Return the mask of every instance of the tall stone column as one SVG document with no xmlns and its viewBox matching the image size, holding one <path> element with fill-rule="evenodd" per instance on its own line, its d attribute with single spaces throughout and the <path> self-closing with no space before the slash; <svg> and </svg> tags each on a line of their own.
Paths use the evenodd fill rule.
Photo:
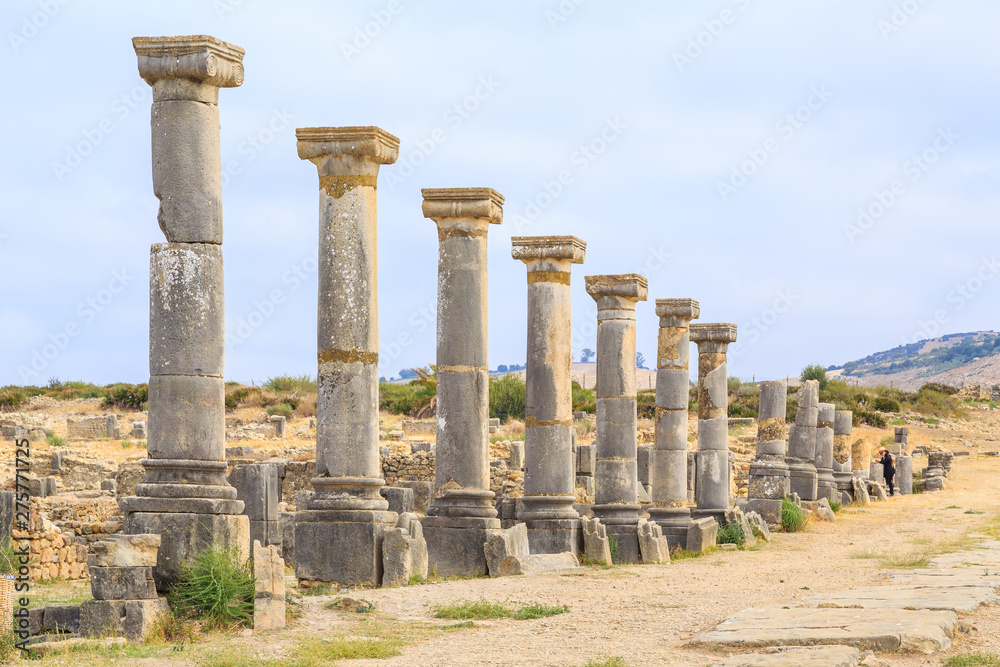
<svg viewBox="0 0 1000 667">
<path fill-rule="evenodd" d="M 647 281 L 640 274 L 586 276 L 586 290 L 596 302 L 598 307 L 596 401 L 597 417 L 594 515 L 605 525 L 609 536 L 616 536 L 619 562 L 636 563 L 640 561 L 637 531 L 639 516 L 637 464 L 636 337 L 635 303 L 647 299 Z"/>
<path fill-rule="evenodd" d="M 375 586 L 381 583 L 383 530 L 396 524 L 396 515 L 379 492 L 384 483 L 380 468 L 378 414 L 377 198 L 376 185 L 380 165 L 394 163 L 398 155 L 399 139 L 376 127 L 322 127 L 296 129 L 298 156 L 315 164 L 319 174 L 318 311 L 318 382 L 316 448 L 316 477 L 311 480 L 315 491 L 307 507 L 296 513 L 296 575 L 301 582 L 333 582 L 343 585 Z"/>
<path fill-rule="evenodd" d="M 650 483 L 652 488 L 651 497 L 650 518 L 660 525 L 671 549 L 685 547 L 691 516 L 687 503 L 687 445 L 688 425 L 690 321 L 699 317 L 700 307 L 697 300 L 685 298 L 655 300 L 656 313 L 659 318 L 656 389 L 656 416 L 655 449 L 651 452 Z"/>
<path fill-rule="evenodd" d="M 815 463 L 816 439 L 816 428 L 818 417 L 818 381 L 810 380 L 804 382 L 796 394 L 797 406 L 796 420 L 789 430 L 789 442 L 786 460 L 790 473 L 790 491 L 797 494 L 801 500 L 817 500 L 817 473 Z"/>
<path fill-rule="evenodd" d="M 817 470 L 817 498 L 826 498 L 831 501 L 839 501 L 839 494 L 833 472 L 835 405 L 830 403 L 818 403 L 818 409 L 815 456 L 814 460 Z"/>
<path fill-rule="evenodd" d="M 249 557 L 249 519 L 241 514 L 245 506 L 226 479 L 227 465 L 225 460 L 223 223 L 218 88 L 240 86 L 243 80 L 243 49 L 209 36 L 133 38 L 140 75 L 152 88 L 152 153 L 154 193 L 160 201 L 158 223 L 168 242 L 152 245 L 150 267 L 150 367 L 147 450 L 150 458 L 141 461 L 147 473 L 133 496 L 121 499 L 126 534 L 153 533 L 162 536 L 154 576 L 158 590 L 166 590 L 177 579 L 182 563 L 214 543 L 237 548 L 243 557 Z"/>
<path fill-rule="evenodd" d="M 422 527 L 427 544 L 430 570 L 440 576 L 487 574 L 484 547 L 488 534 L 501 528 L 492 502 L 494 495 L 489 488 L 487 314 L 487 236 L 489 224 L 501 224 L 503 197 L 491 188 L 423 189 L 423 214 L 437 223 L 439 243 L 437 315 L 437 432 L 435 466 L 435 494 Z"/>
<path fill-rule="evenodd" d="M 853 412 L 846 410 L 835 411 L 834 424 L 833 473 L 840 496 L 837 501 L 848 505 L 853 492 L 852 473 L 852 450 L 850 439 L 852 430 Z"/>
<path fill-rule="evenodd" d="M 755 459 L 750 465 L 748 489 L 748 510 L 757 512 L 770 524 L 781 523 L 781 499 L 789 494 L 790 484 L 788 466 L 785 462 L 787 427 L 786 427 L 787 386 L 785 381 L 761 381 L 760 386 L 760 399 Z"/>
<path fill-rule="evenodd" d="M 727 357 L 728 344 L 737 341 L 737 328 L 735 324 L 725 323 L 695 323 L 690 326 L 690 338 L 698 347 L 698 435 L 696 501 L 696 508 L 691 514 L 696 518 L 713 517 L 720 523 L 724 523 L 726 511 L 730 508 L 730 468 L 728 438 L 728 392 Z"/>
<path fill-rule="evenodd" d="M 532 553 L 580 552 L 582 536 L 578 512 L 572 507 L 575 500 L 575 460 L 573 450 L 571 363 L 570 273 L 572 265 L 584 262 L 586 243 L 573 236 L 541 236 L 512 238 L 512 257 L 526 263 L 528 280 L 527 314 L 526 415 L 524 497 L 517 519 L 527 524 L 529 545 Z"/>
</svg>

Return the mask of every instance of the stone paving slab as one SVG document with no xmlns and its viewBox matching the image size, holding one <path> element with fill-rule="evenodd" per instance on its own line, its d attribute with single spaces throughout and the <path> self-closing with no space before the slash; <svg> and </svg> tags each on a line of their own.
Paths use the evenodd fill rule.
<svg viewBox="0 0 1000 667">
<path fill-rule="evenodd" d="M 719 624 L 715 630 L 691 639 L 692 644 L 753 647 L 841 645 L 879 652 L 914 651 L 927 654 L 949 648 L 958 620 L 955 613 L 948 611 L 919 611 L 896 609 L 880 609 L 874 612 L 860 609 L 812 608 L 752 608 L 740 612 Z"/>
<path fill-rule="evenodd" d="M 823 647 L 782 649 L 769 654 L 751 654 L 729 657 L 712 664 L 712 667 L 857 667 L 861 655 L 857 648 L 842 646 L 821 646 Z"/>
<path fill-rule="evenodd" d="M 810 596 L 802 600 L 806 607 L 835 608 L 942 610 L 955 611 L 971 611 L 977 608 L 980 604 L 1000 602 L 999 598 L 992 588 L 976 586 L 903 584 L 897 586 L 864 588 Z"/>
<path fill-rule="evenodd" d="M 984 568 L 943 568 L 939 569 L 908 570 L 895 572 L 891 576 L 891 580 L 897 583 L 931 587 L 942 586 L 975 586 L 991 588 L 1000 587 L 1000 569 L 995 571 Z"/>
</svg>

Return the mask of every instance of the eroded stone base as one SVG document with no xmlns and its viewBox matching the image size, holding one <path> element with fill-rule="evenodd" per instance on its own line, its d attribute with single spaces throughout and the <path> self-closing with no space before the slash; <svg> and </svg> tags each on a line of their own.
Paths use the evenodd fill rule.
<svg viewBox="0 0 1000 667">
<path fill-rule="evenodd" d="M 756 498 L 751 498 L 744 508 L 746 512 L 755 512 L 759 514 L 768 525 L 775 525 L 781 523 L 781 511 L 782 503 L 780 499 L 776 500 Z"/>
<path fill-rule="evenodd" d="M 382 550 L 384 529 L 396 524 L 397 516 L 394 512 L 378 510 L 305 510 L 296 513 L 295 534 L 295 574 L 300 581 L 337 583 L 341 585 L 375 587 L 381 584 L 383 571 Z"/>
<path fill-rule="evenodd" d="M 611 524 L 605 526 L 610 545 L 613 563 L 632 564 L 641 562 L 641 558 L 636 524 Z"/>
<path fill-rule="evenodd" d="M 166 598 L 144 600 L 87 600 L 80 605 L 80 634 L 84 636 L 123 636 L 133 641 L 140 641 L 146 637 L 159 617 L 170 613 Z"/>
<path fill-rule="evenodd" d="M 428 568 L 431 576 L 466 576 L 487 575 L 488 571 L 484 548 L 488 534 L 500 531 L 501 521 L 495 518 L 429 516 L 421 519 L 421 523 L 428 553 Z"/>
<path fill-rule="evenodd" d="M 249 559 L 250 542 L 249 537 L 249 519 L 243 515 L 197 514 L 193 513 L 158 513 L 132 512 L 125 520 L 123 530 L 124 534 L 158 534 L 161 538 L 153 574 L 157 590 L 164 593 L 178 578 L 182 564 L 214 543 L 224 547 L 237 548 L 243 561 Z"/>
<path fill-rule="evenodd" d="M 581 525 L 579 519 L 552 519 L 548 520 L 530 520 L 526 522 L 528 531 L 528 540 L 531 554 L 554 554 L 567 552 L 575 554 L 581 553 L 583 546 L 583 541 Z"/>
</svg>

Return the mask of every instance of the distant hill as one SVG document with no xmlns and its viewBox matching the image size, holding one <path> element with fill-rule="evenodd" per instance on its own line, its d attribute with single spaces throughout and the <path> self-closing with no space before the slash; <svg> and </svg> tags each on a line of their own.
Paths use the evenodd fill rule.
<svg viewBox="0 0 1000 667">
<path fill-rule="evenodd" d="M 908 390 L 915 390 L 925 383 L 934 382 L 959 387 L 974 384 L 1000 384 L 1000 334 L 992 331 L 950 334 L 941 337 L 904 345 L 870 355 L 865 358 L 828 368 L 828 376 L 838 377 L 867 386 L 888 385 Z"/>
</svg>

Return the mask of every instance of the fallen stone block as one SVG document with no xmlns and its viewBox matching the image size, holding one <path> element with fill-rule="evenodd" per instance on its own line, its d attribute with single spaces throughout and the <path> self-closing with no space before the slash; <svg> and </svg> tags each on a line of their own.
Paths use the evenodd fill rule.
<svg viewBox="0 0 1000 667">
<path fill-rule="evenodd" d="M 252 549 L 255 589 L 253 630 L 258 631 L 284 628 L 286 623 L 285 608 L 286 604 L 284 578 L 284 563 L 275 545 L 264 546 L 258 541 L 254 541 Z"/>
<path fill-rule="evenodd" d="M 949 611 L 919 611 L 895 609 L 884 609 L 875 614 L 856 609 L 765 608 L 744 610 L 720 623 L 715 630 L 695 637 L 691 640 L 691 644 L 747 647 L 841 645 L 879 652 L 897 652 L 914 651 L 928 654 L 949 648 L 958 621 L 957 614 Z"/>
<path fill-rule="evenodd" d="M 526 523 L 519 523 L 507 529 L 488 535 L 484 545 L 484 549 L 489 575 L 493 577 L 501 576 L 499 572 L 500 563 L 505 559 L 511 556 L 525 556 L 529 554 L 529 546 Z"/>
<path fill-rule="evenodd" d="M 770 541 L 770 530 L 768 524 L 760 514 L 754 511 L 750 511 L 745 513 L 746 520 L 755 532 L 755 535 L 766 541 Z"/>
<path fill-rule="evenodd" d="M 105 480 L 101 480 L 100 487 L 102 491 L 109 491 L 113 493 L 117 492 L 117 484 L 116 480 L 112 479 Z"/>
<path fill-rule="evenodd" d="M 823 498 L 817 501 L 803 501 L 802 506 L 812 512 L 813 512 L 817 519 L 827 522 L 832 522 L 836 521 L 836 516 L 831 507 L 827 498 Z"/>
<path fill-rule="evenodd" d="M 880 483 L 876 482 L 869 482 L 869 486 L 876 501 L 888 501 L 888 495 L 886 491 L 884 486 Z"/>
<path fill-rule="evenodd" d="M 725 523 L 739 525 L 744 537 L 744 545 L 748 547 L 752 547 L 756 546 L 756 539 L 751 526 L 741 508 L 737 507 L 725 511 Z"/>
<path fill-rule="evenodd" d="M 63 605 L 59 606 L 46 606 L 42 616 L 42 632 L 76 633 L 80 630 L 81 618 L 81 610 L 80 606 L 72 605 Z"/>
<path fill-rule="evenodd" d="M 871 499 L 867 487 L 867 481 L 856 476 L 852 480 L 854 502 L 859 505 L 867 507 L 871 504 Z"/>
<path fill-rule="evenodd" d="M 688 527 L 685 550 L 700 553 L 701 553 L 717 545 L 718 523 L 713 517 L 706 517 L 691 522 Z"/>
<path fill-rule="evenodd" d="M 652 564 L 665 563 L 670 563 L 669 546 L 660 526 L 641 517 L 637 526 L 637 532 L 642 563 Z"/>
<path fill-rule="evenodd" d="M 535 554 L 513 555 L 506 557 L 500 562 L 495 576 L 539 575 L 550 574 L 562 575 L 569 574 L 581 574 L 585 572 L 574 554 L 569 552 L 553 554 Z"/>
<path fill-rule="evenodd" d="M 140 566 L 138 567 L 89 567 L 90 579 L 92 594 L 95 600 L 132 600 L 155 599 L 157 594 L 151 566 Z"/>
<path fill-rule="evenodd" d="M 90 551 L 87 562 L 89 567 L 117 568 L 124 567 L 152 567 L 156 565 L 158 551 L 161 541 L 161 536 L 157 534 L 135 534 L 131 535 L 115 534 L 107 536 L 104 540 L 91 543 L 89 547 Z"/>
<path fill-rule="evenodd" d="M 405 487 L 393 487 L 385 486 L 380 489 L 380 493 L 389 503 L 389 511 L 399 514 L 406 513 L 413 513 L 415 508 L 414 495 L 413 489 Z"/>
<path fill-rule="evenodd" d="M 596 445 L 577 445 L 576 472 L 577 476 L 593 476 L 596 468 Z"/>
<path fill-rule="evenodd" d="M 606 527 L 602 525 L 598 518 L 581 517 L 584 537 L 584 552 L 587 559 L 590 563 L 612 566 L 612 559 L 609 540 L 607 536 Z"/>
<path fill-rule="evenodd" d="M 147 636 L 159 617 L 170 613 L 166 598 L 147 600 L 87 600 L 80 605 L 80 614 L 79 633 L 84 636 L 123 636 L 133 641 L 141 641 Z"/>
<path fill-rule="evenodd" d="M 857 667 L 860 659 L 860 652 L 857 648 L 842 646 L 823 646 L 812 648 L 793 648 L 778 650 L 764 654 L 753 654 L 732 656 L 717 662 L 713 663 L 712 667 Z"/>
<path fill-rule="evenodd" d="M 395 483 L 395 486 L 409 488 L 413 490 L 414 496 L 414 511 L 419 514 L 426 514 L 433 496 L 434 487 L 434 483 L 429 481 L 413 480 L 400 480 Z"/>
<path fill-rule="evenodd" d="M 508 467 L 512 470 L 522 470 L 524 467 L 524 442 L 520 441 L 512 441 L 509 445 Z"/>
<path fill-rule="evenodd" d="M 399 516 L 396 526 L 385 529 L 383 537 L 383 587 L 399 587 L 408 585 L 414 575 L 425 579 L 428 574 L 428 559 L 426 543 L 423 537 L 421 524 L 414 513 L 405 513 Z"/>
</svg>

